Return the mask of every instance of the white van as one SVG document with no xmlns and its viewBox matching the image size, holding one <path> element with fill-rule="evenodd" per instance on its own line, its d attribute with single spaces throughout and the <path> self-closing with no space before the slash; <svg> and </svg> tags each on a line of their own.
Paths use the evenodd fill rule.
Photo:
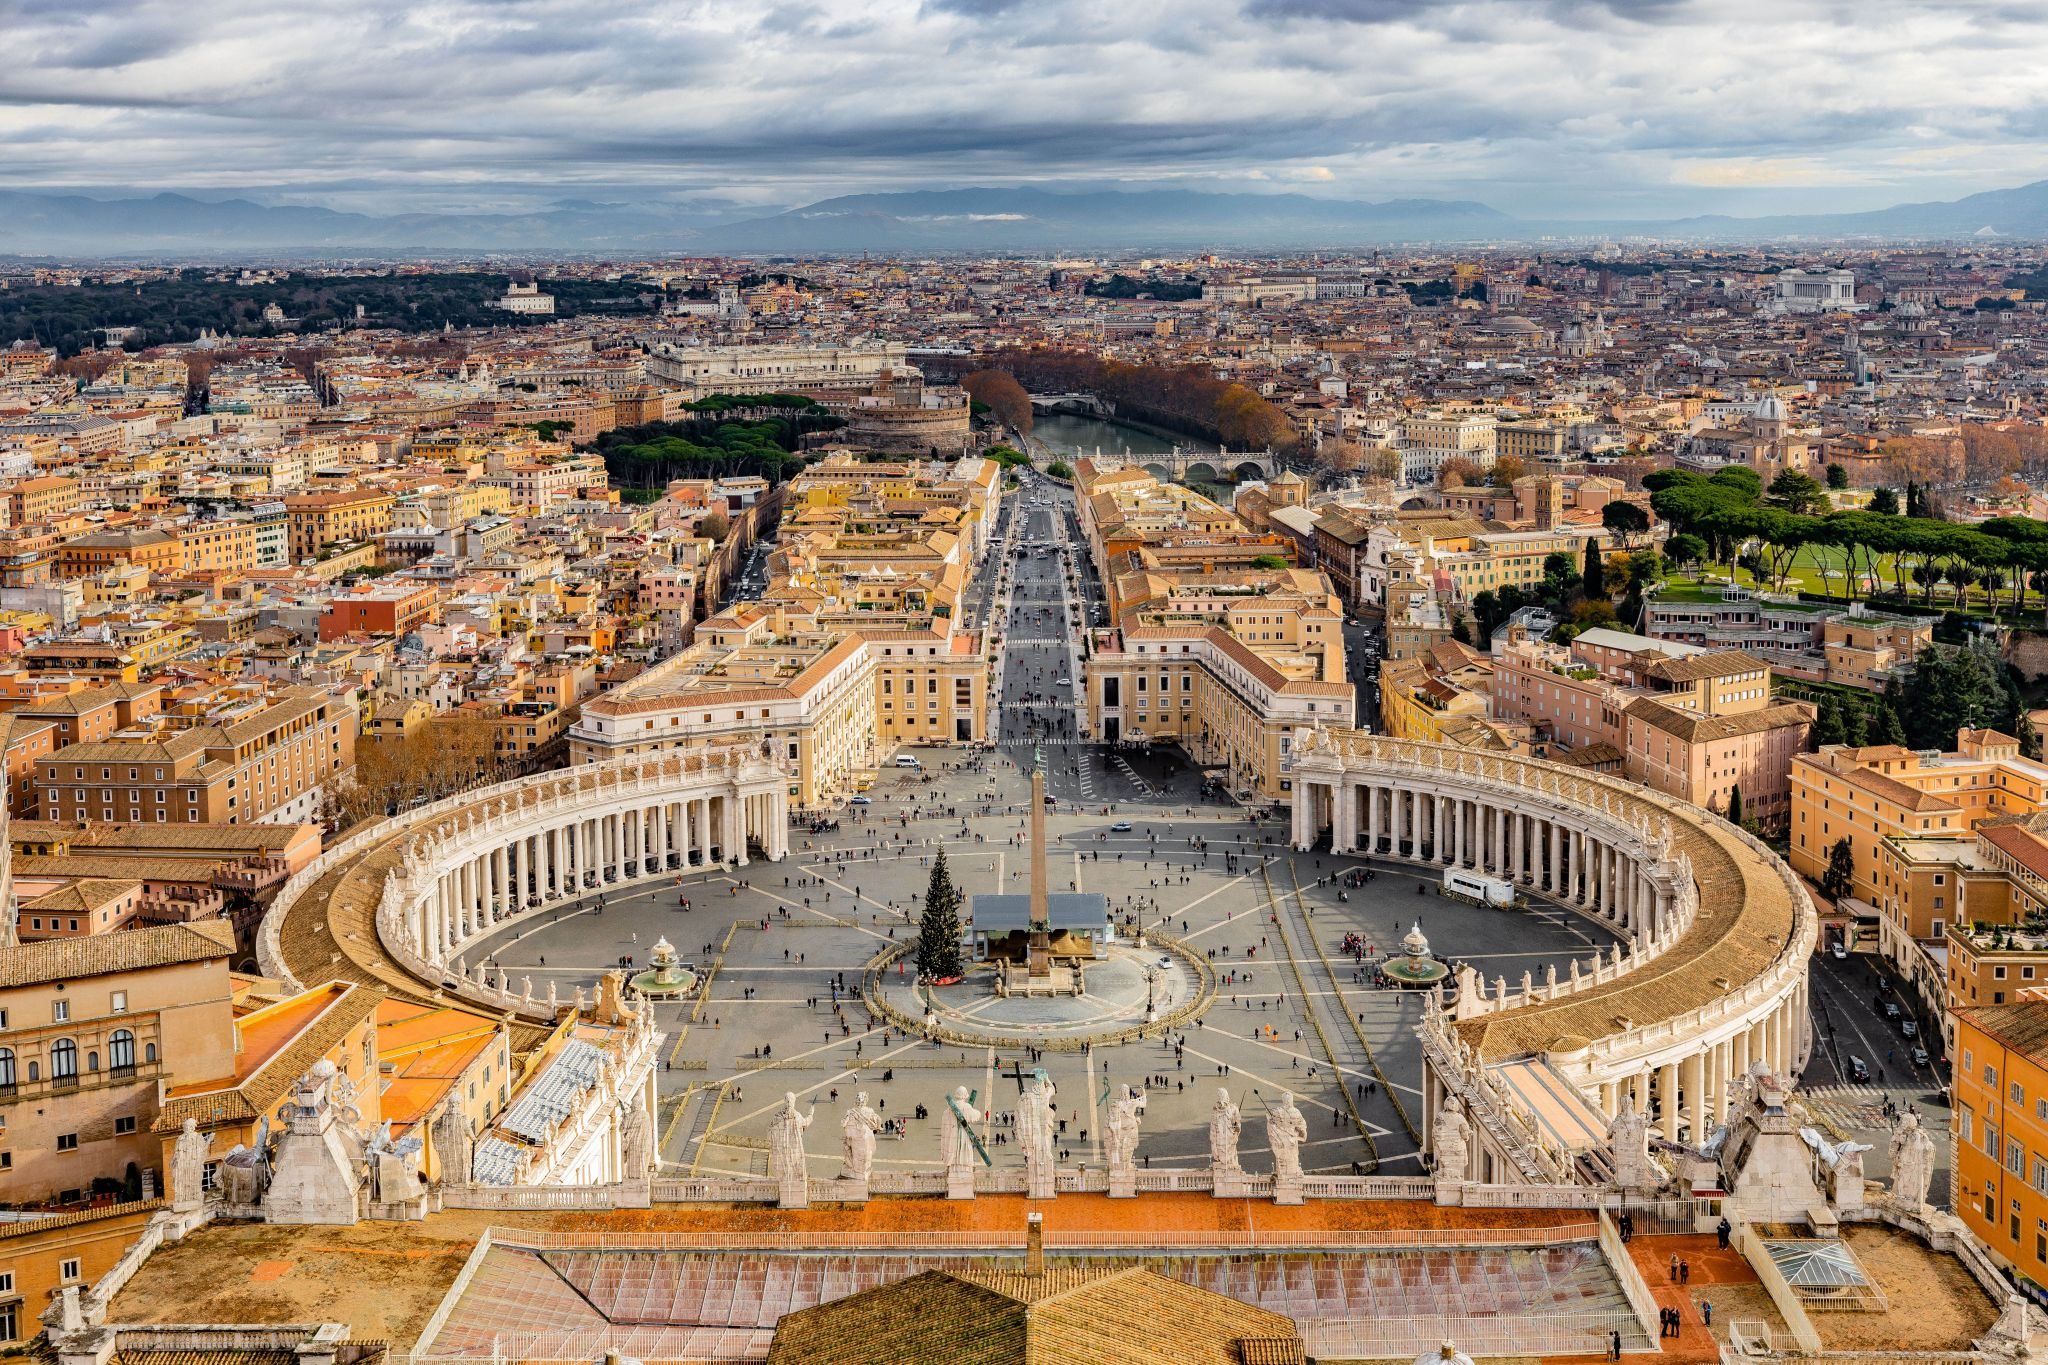
<svg viewBox="0 0 2048 1365">
<path fill-rule="evenodd" d="M 894 760 L 895 766 L 899 768 L 921 768 L 921 761 L 912 755 L 898 755 Z"/>
</svg>

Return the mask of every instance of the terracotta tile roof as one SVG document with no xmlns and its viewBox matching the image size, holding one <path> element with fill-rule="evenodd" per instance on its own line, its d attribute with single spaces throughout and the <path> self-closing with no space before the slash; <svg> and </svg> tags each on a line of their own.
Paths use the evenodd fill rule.
<svg viewBox="0 0 2048 1365">
<path fill-rule="evenodd" d="M 29 910 L 88 913 L 113 903 L 142 887 L 142 881 L 133 879 L 117 880 L 86 878 L 45 894 L 22 904 L 21 909 Z"/>
<path fill-rule="evenodd" d="M 1646 698 L 1639 698 L 1626 707 L 1626 714 L 1688 743 L 1701 743 L 1759 733 L 1811 721 L 1814 713 L 1809 704 L 1798 702 L 1779 703 L 1754 711 L 1725 716 L 1707 716 Z"/>
<path fill-rule="evenodd" d="M 1756 672 L 1767 672 L 1771 666 L 1767 661 L 1739 649 L 1729 650 L 1714 650 L 1677 657 L 1660 658 L 1642 668 L 1645 676 L 1665 681 L 1684 682 Z"/>
<path fill-rule="evenodd" d="M 2011 1049 L 2021 1052 L 2038 1062 L 2048 1062 L 2048 1001 L 2020 1001 L 2009 1004 L 1961 1008 L 1956 1012 L 1958 1016 Z"/>
<path fill-rule="evenodd" d="M 2036 875 L 2048 880 L 2048 842 L 2039 834 L 2019 824 L 1991 825 L 1980 824 L 1976 831 L 1979 838 L 2004 852 Z"/>
<path fill-rule="evenodd" d="M 1054 1265 L 1038 1276 L 1007 1266 L 929 1272 L 787 1315 L 779 1322 L 768 1356 L 771 1365 L 922 1365 L 1067 1365 L 1071 1362 L 1117 1362 L 1121 1365 L 1241 1365 L 1246 1360 L 1294 1363 L 1303 1359 L 1299 1334 L 1291 1318 L 1179 1281 L 1142 1266 L 1121 1269 Z M 1257 1353 L 1247 1356 L 1242 1347 L 1253 1342 Z"/>
<path fill-rule="evenodd" d="M 68 980 L 176 964 L 228 958 L 235 949 L 234 927 L 225 920 L 206 920 L 192 923 L 137 929 L 0 948 L 0 988 L 58 980 Z"/>
<path fill-rule="evenodd" d="M 318 989 L 332 1001 L 283 1046 L 234 1082 L 209 1090 L 168 1096 L 153 1127 L 158 1132 L 175 1132 L 189 1116 L 204 1126 L 227 1122 L 247 1122 L 270 1112 L 296 1081 L 378 1008 L 385 993 L 356 983 L 330 983 Z"/>
</svg>

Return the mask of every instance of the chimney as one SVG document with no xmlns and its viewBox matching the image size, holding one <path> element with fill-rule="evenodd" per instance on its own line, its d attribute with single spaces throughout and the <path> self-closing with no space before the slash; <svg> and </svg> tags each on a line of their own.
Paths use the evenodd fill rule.
<svg viewBox="0 0 2048 1365">
<path fill-rule="evenodd" d="M 1044 1273 L 1044 1260 L 1042 1214 L 1035 1212 L 1027 1214 L 1027 1236 L 1025 1274 L 1040 1276 Z"/>
</svg>

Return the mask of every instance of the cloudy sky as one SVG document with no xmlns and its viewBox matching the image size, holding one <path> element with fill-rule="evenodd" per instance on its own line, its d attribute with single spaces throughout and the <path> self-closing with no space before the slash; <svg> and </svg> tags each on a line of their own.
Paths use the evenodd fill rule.
<svg viewBox="0 0 2048 1365">
<path fill-rule="evenodd" d="M 86 190 L 177 188 L 376 211 L 523 208 L 573 198 L 780 207 L 849 191 L 979 184 L 1113 182 L 1367 198 L 1468 197 L 1528 217 L 1602 217 L 1856 209 L 2008 186 L 2048 175 L 2048 6 L 2036 0 L 822 0 L 352 0 L 0 0 L 0 187 Z"/>
</svg>

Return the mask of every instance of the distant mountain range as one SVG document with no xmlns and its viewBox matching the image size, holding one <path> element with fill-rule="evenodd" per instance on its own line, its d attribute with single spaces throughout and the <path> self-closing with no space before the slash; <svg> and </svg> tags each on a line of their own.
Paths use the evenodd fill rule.
<svg viewBox="0 0 2048 1365">
<path fill-rule="evenodd" d="M 2048 238 L 2048 179 L 2008 189 L 1983 192 L 1953 201 L 1910 203 L 1861 213 L 1736 218 L 1721 215 L 1689 218 L 1658 225 L 1659 232 L 1749 239 L 1789 236 L 1871 236 L 1893 238 L 2011 237 L 2036 240 Z"/>
<path fill-rule="evenodd" d="M 1870 212 L 1742 218 L 1715 215 L 1660 221 L 1536 221 L 1515 219 L 1479 202 L 1420 199 L 1377 202 L 1174 190 L 1064 192 L 1029 188 L 975 188 L 848 195 L 765 216 L 739 218 L 730 210 L 566 201 L 531 213 L 370 215 L 312 207 L 274 207 L 242 199 L 210 201 L 175 194 L 109 199 L 0 190 L 0 254 L 78 258 L 109 256 L 329 255 L 496 251 L 822 255 L 851 253 L 1090 252 L 1144 249 L 1341 248 L 1421 241 L 1467 242 L 1630 234 L 1727 241 L 1787 238 L 2048 238 L 2048 180 L 1945 202 L 1905 204 Z"/>
<path fill-rule="evenodd" d="M 644 206 L 568 202 L 543 211 L 521 214 L 441 214 L 367 215 L 316 207 L 268 206 L 241 199 L 206 201 L 171 193 L 117 200 L 0 190 L 0 253 L 76 257 L 137 254 L 198 255 L 214 252 L 272 251 L 314 255 L 360 251 L 531 250 L 594 252 L 675 248 L 703 225 L 704 219 Z"/>
<path fill-rule="evenodd" d="M 1031 189 L 971 188 L 846 196 L 709 230 L 700 246 L 723 252 L 979 251 L 1279 245 L 1319 246 L 1429 239 L 1464 240 L 1495 236 L 1513 221 L 1482 203 L 1417 199 L 1370 202 L 1319 199 L 1293 194 L 1258 195 L 1169 190 L 1065 193 Z"/>
</svg>

